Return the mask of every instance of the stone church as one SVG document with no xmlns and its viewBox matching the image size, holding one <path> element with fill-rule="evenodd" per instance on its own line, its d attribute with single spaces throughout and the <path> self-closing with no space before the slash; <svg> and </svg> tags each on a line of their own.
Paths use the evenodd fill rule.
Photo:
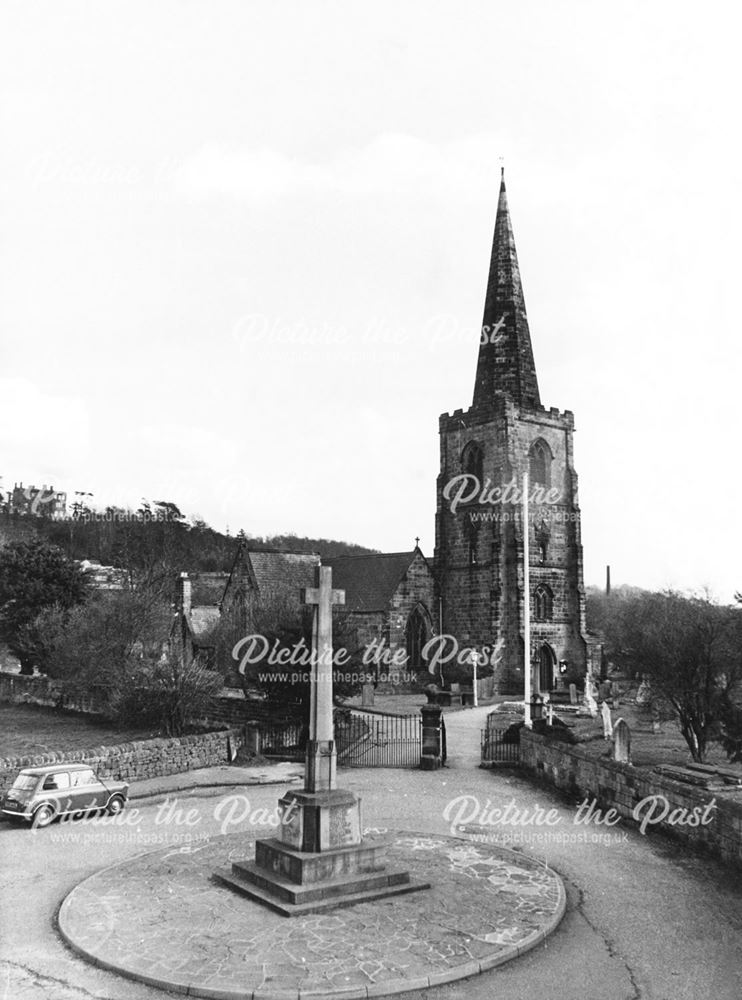
<svg viewBox="0 0 742 1000">
<path fill-rule="evenodd" d="M 522 695 L 524 688 L 524 600 L 530 605 L 532 691 L 544 693 L 584 681 L 588 658 L 577 480 L 573 459 L 573 412 L 542 406 L 522 286 L 503 176 L 499 196 L 472 405 L 440 416 L 440 473 L 437 483 L 435 566 L 442 629 L 469 647 L 500 646 L 500 659 L 494 675 L 496 691 Z M 524 595 L 524 536 L 520 500 L 526 471 L 528 475 L 529 519 L 528 532 L 530 592 Z"/>
<path fill-rule="evenodd" d="M 488 650 L 487 661 L 497 660 L 493 677 L 486 680 L 487 693 L 524 694 L 524 601 L 530 605 L 532 691 L 543 693 L 565 690 L 572 681 L 582 687 L 588 662 L 577 480 L 573 459 L 573 414 L 542 406 L 504 181 L 500 190 L 472 405 L 440 417 L 440 473 L 437 483 L 435 559 L 429 561 L 420 550 L 321 559 L 317 553 L 251 552 L 240 545 L 230 574 L 201 574 L 191 582 L 182 577 L 173 634 L 192 655 L 208 652 L 209 630 L 223 614 L 237 614 L 246 632 L 255 629 L 254 612 L 259 605 L 280 605 L 300 620 L 299 588 L 311 586 L 320 561 L 333 567 L 333 585 L 346 591 L 346 605 L 335 612 L 352 631 L 351 649 L 375 645 L 406 658 L 404 668 L 393 671 L 375 665 L 376 681 L 386 690 L 411 690 L 433 680 L 424 653 L 428 641 L 441 632 L 455 639 L 459 649 Z M 524 596 L 524 540 L 520 498 L 524 473 L 528 473 L 530 591 Z"/>
</svg>

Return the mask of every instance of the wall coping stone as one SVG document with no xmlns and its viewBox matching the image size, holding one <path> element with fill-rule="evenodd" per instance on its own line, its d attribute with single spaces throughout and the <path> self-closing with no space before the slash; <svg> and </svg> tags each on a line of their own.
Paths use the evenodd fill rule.
<svg viewBox="0 0 742 1000">
<path fill-rule="evenodd" d="M 651 767 L 638 766 L 615 761 L 611 758 L 591 756 L 577 744 L 566 744 L 529 731 L 521 730 L 521 763 L 534 778 L 548 782 L 564 793 L 576 790 L 600 800 L 604 806 L 615 808 L 622 817 L 638 827 L 639 823 L 633 816 L 633 804 L 650 795 L 663 795 L 670 803 L 670 812 L 675 808 L 689 809 L 695 806 L 706 806 L 712 799 L 716 804 L 715 822 L 707 826 L 689 827 L 668 824 L 663 821 L 649 828 L 697 847 L 701 847 L 738 867 L 742 866 L 742 786 L 726 786 L 707 788 L 673 779 Z M 627 796 L 627 789 L 610 787 L 612 779 L 617 786 L 619 778 L 632 779 L 632 793 Z M 524 750 L 535 757 L 534 767 L 524 760 Z M 550 770 L 555 767 L 564 781 L 555 780 Z M 595 788 L 585 784 L 592 777 Z"/>
</svg>

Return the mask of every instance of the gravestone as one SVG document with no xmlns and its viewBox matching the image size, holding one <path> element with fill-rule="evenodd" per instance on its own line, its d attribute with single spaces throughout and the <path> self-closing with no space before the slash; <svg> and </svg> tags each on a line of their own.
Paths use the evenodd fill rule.
<svg viewBox="0 0 742 1000">
<path fill-rule="evenodd" d="M 611 713 L 610 708 L 607 702 L 603 701 L 600 708 L 603 727 L 603 731 L 604 739 L 611 739 L 613 734 L 613 729 L 611 719 Z"/>
<path fill-rule="evenodd" d="M 596 718 L 598 714 L 598 708 L 593 691 L 592 682 L 589 676 L 585 680 L 585 687 L 583 699 L 584 706 L 587 710 L 592 718 Z"/>
<path fill-rule="evenodd" d="M 373 683 L 363 683 L 362 688 L 362 707 L 373 707 L 375 702 L 374 691 L 374 687 Z"/>
<path fill-rule="evenodd" d="M 649 682 L 646 677 L 643 677 L 638 689 L 636 696 L 636 704 L 640 706 L 646 706 L 650 704 L 652 695 L 651 694 L 651 688 Z"/>
<path fill-rule="evenodd" d="M 615 761 L 628 764 L 631 763 L 630 755 L 631 737 L 630 730 L 628 725 L 623 718 L 619 718 L 613 728 L 614 744 L 614 752 L 613 757 Z"/>
<path fill-rule="evenodd" d="M 660 712 L 658 703 L 653 701 L 651 706 L 652 716 L 652 723 L 653 733 L 658 734 L 662 733 Z"/>
<path fill-rule="evenodd" d="M 362 840 L 360 800 L 354 793 L 336 788 L 336 752 L 333 721 L 333 684 L 332 605 L 344 603 L 344 592 L 331 589 L 331 567 L 317 567 L 317 586 L 302 591 L 303 603 L 314 606 L 310 692 L 309 740 L 306 753 L 304 790 L 289 790 L 279 801 L 280 824 L 277 837 L 256 841 L 254 861 L 246 860 L 214 873 L 220 883 L 286 916 L 303 915 L 342 905 L 378 899 L 431 887 L 426 883 L 413 883 L 406 871 L 387 871 L 384 862 L 386 842 Z"/>
<path fill-rule="evenodd" d="M 577 689 L 575 683 L 570 683 L 569 688 L 570 704 L 575 706 L 578 702 L 577 695 Z"/>
</svg>

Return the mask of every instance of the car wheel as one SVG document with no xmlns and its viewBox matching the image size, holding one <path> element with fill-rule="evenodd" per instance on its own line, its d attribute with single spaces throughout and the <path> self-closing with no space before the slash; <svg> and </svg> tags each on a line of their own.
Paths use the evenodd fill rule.
<svg viewBox="0 0 742 1000">
<path fill-rule="evenodd" d="M 46 804 L 38 808 L 33 815 L 32 826 L 36 828 L 42 828 L 47 826 L 53 821 L 55 814 L 53 809 L 50 805 Z"/>
<path fill-rule="evenodd" d="M 107 815 L 115 815 L 121 812 L 124 807 L 124 801 L 122 797 L 115 794 L 110 800 L 106 808 Z"/>
</svg>

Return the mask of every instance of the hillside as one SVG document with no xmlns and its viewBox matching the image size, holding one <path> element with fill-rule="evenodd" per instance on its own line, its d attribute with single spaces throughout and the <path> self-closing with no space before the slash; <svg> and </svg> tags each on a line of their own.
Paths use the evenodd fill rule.
<svg viewBox="0 0 742 1000">
<path fill-rule="evenodd" d="M 76 519 L 55 520 L 38 516 L 0 513 L 0 545 L 37 536 L 59 546 L 72 558 L 94 560 L 103 564 L 158 575 L 182 572 L 216 572 L 229 570 L 238 544 L 243 537 L 251 550 L 277 549 L 318 553 L 327 558 L 339 555 L 368 553 L 375 551 L 356 544 L 331 539 L 302 537 L 292 534 L 269 536 L 254 536 L 244 533 L 237 537 L 225 535 L 200 522 L 189 524 L 181 519 L 144 521 L 137 519 L 84 520 Z"/>
</svg>

